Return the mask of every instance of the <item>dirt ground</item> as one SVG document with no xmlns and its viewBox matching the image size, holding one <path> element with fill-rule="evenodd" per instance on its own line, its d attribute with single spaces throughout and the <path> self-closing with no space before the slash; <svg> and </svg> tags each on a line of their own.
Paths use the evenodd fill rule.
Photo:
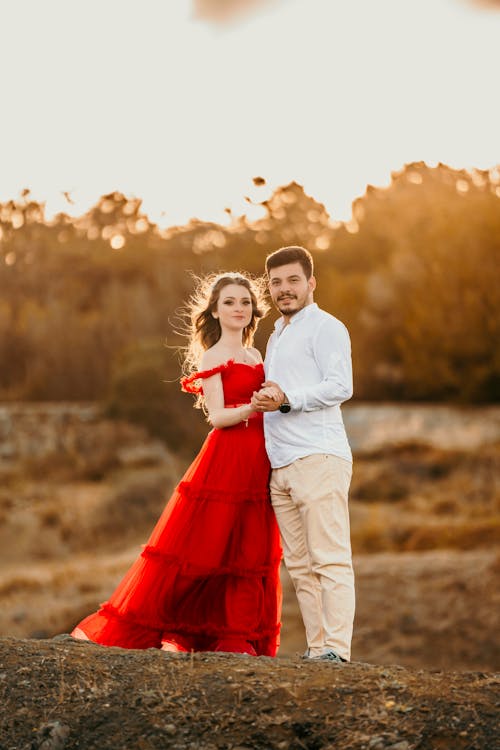
<svg viewBox="0 0 500 750">
<path fill-rule="evenodd" d="M 142 750 L 157 748 L 219 750 L 258 750 L 262 749 L 303 750 L 494 750 L 500 748 L 498 732 L 500 674 L 479 672 L 461 673 L 408 670 L 399 666 L 373 666 L 362 663 L 343 665 L 307 662 L 297 657 L 262 658 L 220 654 L 171 655 L 155 650 L 129 651 L 73 641 L 68 635 L 47 641 L 0 639 L 0 685 L 2 710 L 0 741 L 2 750 L 39 749 L 50 750 L 138 748 Z"/>
</svg>

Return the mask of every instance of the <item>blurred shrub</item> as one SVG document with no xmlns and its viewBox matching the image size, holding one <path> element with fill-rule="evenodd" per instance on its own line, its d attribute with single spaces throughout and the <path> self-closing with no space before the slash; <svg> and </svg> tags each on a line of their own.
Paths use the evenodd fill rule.
<svg viewBox="0 0 500 750">
<path fill-rule="evenodd" d="M 178 362 L 161 358 L 160 343 L 168 334 L 170 344 L 180 343 L 169 322 L 193 290 L 191 273 L 244 269 L 261 275 L 266 254 L 286 244 L 304 244 L 314 255 L 318 285 L 316 301 L 347 324 L 352 338 L 356 398 L 484 402 L 500 400 L 500 284 L 500 170 L 455 170 L 441 164 L 434 168 L 415 162 L 394 173 L 388 188 L 367 187 L 366 193 L 353 203 L 353 217 L 348 223 L 332 222 L 323 205 L 293 182 L 269 194 L 262 185 L 261 218 L 253 222 L 237 216 L 229 227 L 192 219 L 187 225 L 160 232 L 141 211 L 141 202 L 116 192 L 105 195 L 85 214 L 74 219 L 62 214 L 47 223 L 43 205 L 34 202 L 26 190 L 19 199 L 0 204 L 0 399 L 103 399 L 111 392 L 112 407 L 123 414 L 125 410 L 173 445 L 201 433 L 179 389 L 161 382 L 178 378 Z M 272 326 L 273 314 L 260 325 L 255 342 L 263 350 Z M 127 353 L 148 340 L 158 342 L 157 360 L 152 353 Z M 134 382 L 160 411 L 139 403 Z M 168 404 L 168 414 L 162 411 L 162 397 Z"/>
<path fill-rule="evenodd" d="M 496 517 L 473 520 L 461 517 L 451 522 L 449 518 L 438 521 L 435 516 L 423 517 L 417 521 L 408 517 L 391 518 L 379 509 L 373 506 L 371 515 L 362 522 L 352 527 L 352 546 L 354 554 L 361 554 L 385 552 L 412 552 L 442 549 L 461 549 L 465 550 L 497 547 L 500 543 L 500 518 Z"/>
<path fill-rule="evenodd" d="M 426 485 L 447 477 L 469 458 L 464 453 L 438 449 L 424 444 L 411 442 L 373 451 L 356 456 L 350 494 L 352 499 L 366 502 L 391 501 L 401 501 L 420 491 Z M 471 471 L 477 472 L 478 466 L 483 464 L 484 460 L 471 467 Z M 477 460 L 474 454 L 472 462 Z"/>
<path fill-rule="evenodd" d="M 465 550 L 478 548 L 493 547 L 500 545 L 500 518 L 477 519 L 460 520 L 456 522 L 441 524 L 430 523 L 423 525 L 416 525 L 405 530 L 403 538 L 399 540 L 401 550 L 406 551 L 419 551 L 444 548 Z"/>
<path fill-rule="evenodd" d="M 89 532 L 96 542 L 108 543 L 119 542 L 121 549 L 125 541 L 130 540 L 145 539 L 152 530 L 160 515 L 168 499 L 176 478 L 156 470 L 149 472 L 138 472 L 127 480 L 123 481 L 109 493 L 106 499 L 94 512 Z"/>
<path fill-rule="evenodd" d="M 419 444 L 408 444 L 359 456 L 355 460 L 351 493 L 351 525 L 353 549 L 357 553 L 416 551 L 435 549 L 472 549 L 500 545 L 500 445 L 492 444 L 473 450 L 445 450 Z"/>
<path fill-rule="evenodd" d="M 109 395 L 107 401 L 107 412 L 109 416 L 128 420 L 144 426 L 152 434 L 162 439 L 172 451 L 190 456 L 199 447 L 210 428 L 201 411 L 193 409 L 194 399 L 186 393 L 179 399 L 180 362 L 175 351 L 167 348 L 161 340 L 145 339 L 124 349 L 113 363 Z"/>
</svg>

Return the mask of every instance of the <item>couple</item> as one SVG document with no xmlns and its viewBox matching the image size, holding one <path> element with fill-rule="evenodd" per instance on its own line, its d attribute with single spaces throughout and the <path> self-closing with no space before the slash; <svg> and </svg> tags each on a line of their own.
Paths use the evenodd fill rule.
<svg viewBox="0 0 500 750">
<path fill-rule="evenodd" d="M 267 310 L 258 284 L 240 273 L 223 273 L 200 288 L 191 305 L 192 332 L 186 360 L 192 372 L 180 382 L 184 390 L 197 395 L 213 427 L 200 452 L 173 493 L 145 548 L 101 610 L 85 618 L 73 631 L 73 637 L 125 648 L 160 648 L 167 651 L 216 651 L 275 656 L 279 645 L 281 598 L 279 568 L 281 556 L 280 531 L 286 565 L 294 584 L 306 630 L 307 658 L 340 662 L 349 661 L 354 611 L 354 582 L 351 557 L 347 498 L 351 475 L 352 460 L 339 406 L 353 394 L 349 335 L 342 323 L 313 304 L 315 281 L 311 254 L 302 247 L 285 247 L 266 257 L 266 272 L 270 295 L 281 315 L 270 338 L 264 365 L 259 351 L 251 346 L 258 320 Z"/>
</svg>

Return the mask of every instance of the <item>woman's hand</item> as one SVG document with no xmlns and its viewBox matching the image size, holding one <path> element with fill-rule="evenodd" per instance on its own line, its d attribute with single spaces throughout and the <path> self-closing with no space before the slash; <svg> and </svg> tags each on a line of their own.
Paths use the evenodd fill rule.
<svg viewBox="0 0 500 750">
<path fill-rule="evenodd" d="M 277 411 L 285 399 L 285 394 L 279 385 L 271 381 L 266 381 L 258 392 L 254 392 L 251 402 L 252 407 L 257 411 L 264 412 Z"/>
<path fill-rule="evenodd" d="M 260 389 L 258 393 L 260 398 L 269 398 L 275 401 L 281 401 L 281 391 L 278 387 L 274 386 L 268 386 Z"/>
</svg>

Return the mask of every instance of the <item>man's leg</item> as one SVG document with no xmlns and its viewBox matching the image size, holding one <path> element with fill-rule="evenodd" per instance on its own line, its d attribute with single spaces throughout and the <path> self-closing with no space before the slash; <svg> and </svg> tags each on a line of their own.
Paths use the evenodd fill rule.
<svg viewBox="0 0 500 750">
<path fill-rule="evenodd" d="M 303 521 L 303 517 L 295 501 L 290 495 L 288 472 L 289 466 L 272 470 L 270 486 L 271 496 L 273 506 L 281 533 L 285 563 L 295 588 L 305 628 L 307 645 L 311 656 L 317 656 L 323 654 L 324 639 L 322 621 L 322 610 L 321 587 L 317 576 L 312 569 L 312 563 L 307 547 L 307 539 Z"/>
<path fill-rule="evenodd" d="M 348 506 L 348 493 L 352 471 L 351 463 L 334 455 L 316 454 L 296 461 L 289 467 L 290 489 L 291 496 L 301 515 L 312 570 L 320 581 L 324 638 L 324 650 L 331 649 L 344 659 L 349 660 L 350 655 L 355 603 Z"/>
</svg>

